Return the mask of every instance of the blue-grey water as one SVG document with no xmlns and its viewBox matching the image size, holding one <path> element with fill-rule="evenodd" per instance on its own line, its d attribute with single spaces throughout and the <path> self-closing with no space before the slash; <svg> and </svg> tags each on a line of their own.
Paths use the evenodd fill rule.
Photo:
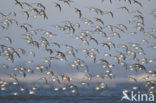
<svg viewBox="0 0 156 103">
<path fill-rule="evenodd" d="M 120 102 L 121 95 L 120 91 L 114 89 L 110 89 L 96 92 L 91 89 L 83 89 L 78 92 L 82 92 L 79 94 L 69 94 L 68 91 L 64 92 L 59 92 L 61 91 L 55 92 L 50 89 L 45 89 L 41 88 L 37 93 L 39 95 L 33 95 L 25 94 L 18 96 L 6 95 L 5 96 L 3 92 L 3 96 L 0 96 L 0 103 L 120 103 L 121 101 Z"/>
<path fill-rule="evenodd" d="M 117 83 L 116 88 L 105 88 L 101 90 L 97 91 L 92 87 L 88 87 L 84 88 L 80 87 L 78 89 L 78 93 L 72 94 L 69 89 L 62 91 L 61 89 L 57 91 L 55 91 L 51 88 L 48 88 L 40 87 L 35 90 L 36 95 L 30 95 L 28 91 L 31 89 L 25 89 L 25 91 L 19 91 L 20 90 L 14 87 L 8 88 L 8 91 L 0 91 L 0 103 L 141 103 L 143 102 L 131 102 L 127 100 L 120 101 L 123 95 L 121 91 L 121 90 L 125 89 L 123 88 L 129 89 L 135 84 L 126 83 L 122 83 L 124 84 L 118 84 Z M 16 91 L 18 91 L 19 94 L 19 96 L 13 96 L 12 93 Z M 140 91 L 146 91 L 146 89 L 141 88 Z M 143 103 L 155 103 L 153 102 L 146 102 L 144 101 Z M 141 87 L 143 85 L 141 84 L 136 84 Z M 137 91 L 136 92 L 137 94 Z"/>
</svg>

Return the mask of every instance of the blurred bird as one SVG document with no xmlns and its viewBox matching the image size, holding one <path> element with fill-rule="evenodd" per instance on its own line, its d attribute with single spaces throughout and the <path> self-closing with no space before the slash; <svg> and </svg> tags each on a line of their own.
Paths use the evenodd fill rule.
<svg viewBox="0 0 156 103">
<path fill-rule="evenodd" d="M 75 12 L 79 14 L 79 18 L 81 18 L 82 15 L 81 10 L 80 10 L 77 8 L 75 8 Z"/>
</svg>

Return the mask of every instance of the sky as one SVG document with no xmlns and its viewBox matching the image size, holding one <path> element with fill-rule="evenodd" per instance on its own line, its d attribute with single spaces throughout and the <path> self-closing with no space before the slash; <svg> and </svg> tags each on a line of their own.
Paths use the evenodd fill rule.
<svg viewBox="0 0 156 103">
<path fill-rule="evenodd" d="M 96 25 L 102 25 L 96 22 L 95 18 L 97 17 L 102 19 L 104 22 L 104 26 L 109 25 L 125 24 L 128 28 L 128 31 L 124 32 L 125 33 L 120 32 L 122 38 L 114 37 L 110 40 L 111 41 L 118 45 L 121 44 L 137 43 L 141 43 L 139 42 L 143 39 L 149 40 L 149 44 L 142 44 L 141 47 L 143 47 L 146 54 L 145 56 L 141 56 L 138 58 L 145 58 L 143 57 L 154 59 L 156 58 L 156 54 L 155 50 L 149 47 L 154 43 L 155 43 L 155 39 L 151 39 L 146 37 L 148 36 L 143 33 L 136 30 L 135 25 L 128 24 L 128 21 L 135 21 L 134 14 L 130 12 L 135 10 L 139 10 L 143 13 L 144 19 L 144 24 L 145 32 L 151 33 L 152 28 L 156 28 L 156 21 L 154 17 L 151 12 L 155 9 L 156 1 L 154 0 L 145 0 L 141 1 L 143 5 L 142 8 L 138 6 L 134 5 L 130 5 L 122 0 L 113 0 L 112 4 L 107 0 L 101 4 L 101 0 L 72 0 L 71 6 L 68 5 L 56 0 L 32 0 L 26 1 L 35 5 L 35 3 L 39 2 L 45 5 L 46 9 L 45 9 L 48 19 L 43 19 L 42 17 L 38 17 L 35 19 L 31 17 L 27 20 L 26 15 L 23 15 L 23 11 L 28 9 L 27 7 L 23 10 L 18 6 L 16 6 L 14 0 L 0 0 L 0 12 L 7 14 L 10 12 L 15 11 L 17 15 L 14 17 L 9 17 L 16 19 L 19 25 L 13 24 L 10 25 L 8 30 L 4 31 L 0 28 L 0 44 L 10 45 L 15 48 L 24 48 L 28 52 L 32 50 L 36 52 L 36 57 L 31 56 L 27 54 L 27 55 L 20 57 L 22 58 L 17 58 L 15 63 L 8 62 L 4 56 L 0 56 L 0 65 L 5 64 L 11 65 L 8 70 L 0 69 L 2 71 L 0 74 L 4 76 L 11 72 L 13 67 L 21 65 L 28 67 L 32 67 L 32 68 L 36 65 L 42 64 L 45 57 L 49 57 L 49 53 L 46 52 L 43 47 L 38 49 L 27 44 L 24 38 L 23 34 L 25 34 L 24 30 L 20 28 L 20 25 L 27 23 L 32 25 L 32 29 L 43 29 L 52 32 L 57 35 L 51 38 L 46 38 L 51 42 L 57 42 L 62 45 L 60 51 L 67 51 L 63 45 L 65 44 L 69 44 L 76 48 L 80 51 L 84 48 L 98 48 L 100 52 L 97 56 L 97 60 L 103 57 L 104 53 L 110 53 L 114 56 L 118 54 L 118 51 L 123 51 L 119 48 L 113 49 L 110 52 L 107 48 L 103 48 L 99 44 L 98 46 L 92 41 L 89 46 L 85 44 L 81 46 L 81 41 L 74 38 L 75 35 L 80 35 L 81 32 L 85 30 L 93 30 L 92 26 L 88 26 L 83 23 L 83 19 L 79 19 L 77 12 L 76 14 L 74 8 L 79 8 L 82 12 L 82 18 L 87 18 L 95 22 Z M 68 56 L 68 62 L 60 62 L 54 61 L 52 68 L 54 72 L 59 73 L 57 74 L 66 73 L 72 75 L 76 75 L 74 74 L 78 72 L 69 65 L 73 60 L 74 58 Z M 65 21 L 70 21 L 73 23 L 80 23 L 81 27 L 73 34 L 68 31 L 63 32 L 53 27 L 57 24 L 64 25 Z M 98 74 L 103 71 L 97 62 L 97 64 L 93 63 L 92 59 L 87 58 L 83 53 L 78 53 L 76 57 L 83 59 L 89 66 L 89 70 L 94 74 Z M 119 78 L 128 77 L 129 74 L 136 74 L 134 75 L 140 74 L 145 72 L 130 72 L 126 70 L 119 66 L 116 66 L 114 69 L 115 76 Z M 104 11 L 112 11 L 114 14 L 114 18 L 111 18 L 111 16 L 107 15 L 102 16 L 88 10 L 92 7 L 101 9 Z M 100 43 L 109 41 L 101 36 L 97 36 L 94 33 L 92 34 Z M 11 45 L 6 41 L 4 39 L 5 36 L 10 36 L 13 42 Z M 55 2 L 60 3 L 62 7 L 61 13 L 58 8 L 55 7 Z M 120 7 L 125 6 L 129 9 L 130 13 L 121 10 Z M 37 40 L 39 40 L 39 37 L 44 35 L 42 33 L 32 36 Z M 32 60 L 33 64 L 28 66 L 25 61 Z M 129 64 L 133 63 L 135 61 L 131 61 L 131 56 L 126 62 Z M 154 63 L 146 66 L 152 69 L 155 65 L 155 61 Z M 107 58 L 111 64 L 118 64 L 108 58 Z M 135 36 L 130 35 L 130 32 L 137 32 Z M 107 34 L 111 34 L 110 30 L 106 30 Z M 0 78 L 6 79 L 7 77 L 0 76 Z M 75 76 L 78 78 L 83 76 Z M 23 0 L 19 0 L 20 2 L 25 1 Z M 38 72 L 35 74 L 38 75 Z M 155 34 L 155 32 L 152 33 Z"/>
</svg>

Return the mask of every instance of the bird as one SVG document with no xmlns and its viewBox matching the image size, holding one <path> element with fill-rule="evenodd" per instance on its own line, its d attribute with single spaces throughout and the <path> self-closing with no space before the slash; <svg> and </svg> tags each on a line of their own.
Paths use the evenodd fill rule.
<svg viewBox="0 0 156 103">
<path fill-rule="evenodd" d="M 13 51 L 12 54 L 13 56 L 16 55 L 18 56 L 19 59 L 21 57 L 19 53 L 17 51 Z"/>
<path fill-rule="evenodd" d="M 112 32 L 113 36 L 119 36 L 117 37 L 121 38 L 120 34 L 117 32 L 113 32 L 113 34 Z"/>
<path fill-rule="evenodd" d="M 45 11 L 44 10 L 40 10 L 39 13 L 44 19 L 48 19 L 48 17 Z"/>
<path fill-rule="evenodd" d="M 123 29 L 127 30 L 127 26 L 123 24 L 118 24 L 120 28 L 125 28 Z"/>
<path fill-rule="evenodd" d="M 130 4 L 131 4 L 131 0 L 124 0 L 124 1 L 129 3 Z"/>
<path fill-rule="evenodd" d="M 91 36 L 89 40 L 92 41 L 94 41 L 98 46 L 98 41 L 94 38 L 92 37 Z"/>
<path fill-rule="evenodd" d="M 121 9 L 129 13 L 129 9 L 128 8 L 124 6 L 125 7 L 121 7 L 118 9 Z"/>
<path fill-rule="evenodd" d="M 135 10 L 130 13 L 133 13 L 142 15 L 142 12 L 138 10 Z"/>
<path fill-rule="evenodd" d="M 50 55 L 53 53 L 53 50 L 48 48 L 44 49 L 51 54 Z"/>
<path fill-rule="evenodd" d="M 5 36 L 5 40 L 9 41 L 10 44 L 12 44 L 12 40 L 9 36 Z"/>
<path fill-rule="evenodd" d="M 112 0 L 110 0 L 109 1 L 112 5 Z M 101 0 L 103 2 L 106 0 Z"/>
<path fill-rule="evenodd" d="M 83 81 L 79 83 L 83 86 L 89 86 L 90 84 L 86 82 L 83 82 Z"/>
<path fill-rule="evenodd" d="M 106 25 L 105 28 L 107 28 L 111 30 L 113 33 L 113 25 Z"/>
<path fill-rule="evenodd" d="M 45 81 L 46 84 L 48 84 L 48 81 L 46 77 L 42 77 L 38 80 L 42 80 Z"/>
<path fill-rule="evenodd" d="M 134 78 L 131 74 L 129 77 L 129 80 L 133 82 L 137 82 L 136 78 Z"/>
<path fill-rule="evenodd" d="M 143 5 L 141 4 L 142 3 L 136 0 L 133 0 L 133 4 L 138 5 L 141 7 L 143 7 Z"/>
<path fill-rule="evenodd" d="M 19 5 L 23 10 L 23 6 L 22 3 L 17 0 L 14 1 L 16 2 L 15 5 Z"/>
<path fill-rule="evenodd" d="M 32 5 L 26 2 L 20 2 L 25 6 L 32 7 Z"/>
<path fill-rule="evenodd" d="M 56 3 L 55 2 L 55 7 L 59 8 L 60 13 L 62 9 L 62 8 L 60 4 Z"/>
<path fill-rule="evenodd" d="M 104 24 L 103 20 L 99 19 L 101 18 L 95 18 L 97 22 L 100 22 L 103 26 Z"/>
<path fill-rule="evenodd" d="M 79 14 L 79 18 L 83 17 L 82 16 L 81 10 L 80 10 L 77 8 L 75 8 L 75 12 Z"/>
<path fill-rule="evenodd" d="M 73 1 L 70 0 L 58 0 L 64 2 L 65 5 L 66 3 L 69 7 L 71 4 L 69 4 Z"/>
<path fill-rule="evenodd" d="M 110 15 L 113 19 L 114 17 L 114 15 L 112 11 L 106 11 L 108 12 L 103 12 L 103 14 L 105 14 Z"/>
<path fill-rule="evenodd" d="M 107 43 L 100 43 L 103 45 L 101 46 L 108 47 L 109 51 L 111 49 L 110 45 Z"/>
<path fill-rule="evenodd" d="M 28 32 L 28 27 L 32 28 L 32 25 L 26 23 L 24 24 L 19 26 L 24 29 L 25 29 L 26 32 Z"/>
<path fill-rule="evenodd" d="M 94 8 L 93 7 L 89 8 L 90 13 L 91 12 L 96 12 L 94 13 L 99 14 L 103 15 L 103 11 L 101 9 L 97 8 Z"/>
<path fill-rule="evenodd" d="M 68 55 L 73 55 L 71 56 L 76 57 L 76 55 L 73 49 L 69 50 L 65 53 Z"/>
<path fill-rule="evenodd" d="M 23 14 L 27 16 L 27 21 L 29 19 L 29 15 L 28 11 L 24 11 L 23 13 L 25 13 Z"/>
<path fill-rule="evenodd" d="M 39 3 L 37 3 L 37 6 L 40 7 L 40 8 L 45 10 L 45 6 L 43 4 Z"/>
<path fill-rule="evenodd" d="M 59 43 L 55 42 L 52 42 L 51 45 L 53 46 L 57 46 L 59 49 L 61 47 Z"/>
</svg>

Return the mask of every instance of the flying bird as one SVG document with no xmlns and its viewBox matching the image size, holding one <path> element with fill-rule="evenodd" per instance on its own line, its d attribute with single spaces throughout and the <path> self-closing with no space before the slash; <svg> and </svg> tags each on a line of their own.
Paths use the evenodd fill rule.
<svg viewBox="0 0 156 103">
<path fill-rule="evenodd" d="M 79 18 L 81 18 L 82 14 L 80 9 L 76 8 L 75 7 L 75 12 L 79 14 Z"/>
</svg>

